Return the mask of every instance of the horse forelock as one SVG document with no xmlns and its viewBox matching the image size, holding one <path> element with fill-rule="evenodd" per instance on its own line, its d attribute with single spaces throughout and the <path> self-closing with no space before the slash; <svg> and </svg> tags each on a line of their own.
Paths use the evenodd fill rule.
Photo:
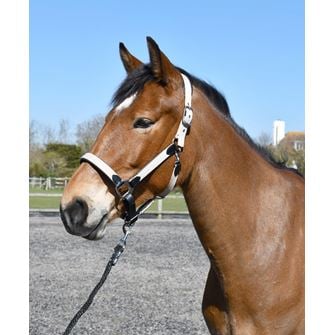
<svg viewBox="0 0 335 335">
<path fill-rule="evenodd" d="M 112 99 L 111 104 L 114 108 L 121 104 L 127 99 L 133 96 L 135 96 L 143 90 L 145 84 L 150 81 L 154 81 L 154 77 L 152 71 L 148 65 L 144 65 L 133 71 L 125 78 L 116 91 Z"/>
</svg>

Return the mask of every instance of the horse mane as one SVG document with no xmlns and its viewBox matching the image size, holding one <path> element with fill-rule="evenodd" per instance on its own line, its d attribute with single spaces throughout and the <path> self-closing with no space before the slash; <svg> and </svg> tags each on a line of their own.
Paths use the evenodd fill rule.
<svg viewBox="0 0 335 335">
<path fill-rule="evenodd" d="M 289 170 L 301 175 L 297 170 L 287 167 L 284 163 L 276 161 L 268 149 L 254 142 L 245 130 L 237 124 L 231 116 L 228 104 L 223 94 L 218 91 L 215 87 L 189 73 L 182 68 L 176 67 L 179 71 L 187 76 L 190 80 L 192 84 L 203 92 L 209 100 L 224 117 L 237 133 L 240 136 L 257 152 L 268 162 L 273 166 L 282 169 Z M 144 86 L 147 82 L 156 80 L 149 64 L 146 64 L 131 72 L 120 85 L 113 97 L 111 103 L 113 106 L 117 106 L 130 96 L 143 90 Z"/>
</svg>

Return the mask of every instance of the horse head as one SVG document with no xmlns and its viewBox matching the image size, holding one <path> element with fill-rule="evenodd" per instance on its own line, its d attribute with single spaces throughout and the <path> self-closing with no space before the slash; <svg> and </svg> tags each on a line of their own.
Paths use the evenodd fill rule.
<svg viewBox="0 0 335 335">
<path fill-rule="evenodd" d="M 147 41 L 150 60 L 150 64 L 144 64 L 130 53 L 122 43 L 120 43 L 120 56 L 127 73 L 127 77 L 114 95 L 113 104 L 110 111 L 106 117 L 104 125 L 97 137 L 91 149 L 90 153 L 116 172 L 119 179 L 129 180 L 159 153 L 171 144 L 178 129 L 178 124 L 182 117 L 184 108 L 184 89 L 183 78 L 181 74 L 159 48 L 153 39 L 148 36 Z M 102 170 L 98 169 L 87 160 L 83 160 L 65 188 L 61 201 L 60 207 L 61 217 L 66 229 L 69 233 L 91 239 L 98 239 L 103 237 L 106 225 L 116 218 L 125 216 L 125 206 L 120 192 Z M 145 177 L 141 183 L 136 186 L 133 191 L 135 206 L 139 206 L 154 198 L 165 190 L 174 171 L 174 161 L 172 153 L 166 160 Z M 181 173 L 177 183 L 184 179 Z"/>
</svg>

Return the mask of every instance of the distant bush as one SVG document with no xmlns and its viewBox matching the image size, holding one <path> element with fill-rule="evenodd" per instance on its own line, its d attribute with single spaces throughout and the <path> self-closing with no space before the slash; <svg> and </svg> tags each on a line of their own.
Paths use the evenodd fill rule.
<svg viewBox="0 0 335 335">
<path fill-rule="evenodd" d="M 30 152 L 29 176 L 54 177 L 68 177 L 72 175 L 75 169 L 79 166 L 80 158 L 82 154 L 82 150 L 79 146 L 71 144 L 53 143 L 48 143 L 45 149 L 37 148 L 36 147 L 34 151 Z"/>
<path fill-rule="evenodd" d="M 269 146 L 268 149 L 272 155 L 275 160 L 276 161 L 285 165 L 289 167 L 292 167 L 297 168 L 298 172 L 304 176 L 305 174 L 305 150 L 303 149 L 299 150 L 295 150 L 295 149 L 286 145 L 278 144 L 280 145 L 274 146 Z"/>
</svg>

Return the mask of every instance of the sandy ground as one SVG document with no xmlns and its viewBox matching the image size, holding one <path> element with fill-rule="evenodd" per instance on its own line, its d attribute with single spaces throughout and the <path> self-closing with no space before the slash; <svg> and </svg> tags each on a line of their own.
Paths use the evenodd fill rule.
<svg viewBox="0 0 335 335">
<path fill-rule="evenodd" d="M 129 237 L 127 247 L 118 264 L 113 268 L 105 284 L 99 292 L 89 310 L 79 321 L 71 334 L 101 334 L 130 335 L 153 334 L 157 335 L 184 334 L 209 334 L 201 313 L 201 302 L 207 274 L 209 267 L 209 262 L 200 244 L 190 219 L 166 219 L 162 220 L 140 219 Z M 30 217 L 30 334 L 62 334 L 70 320 L 85 301 L 93 288 L 99 280 L 102 273 L 116 243 L 122 235 L 120 221 L 110 226 L 105 237 L 99 241 L 90 241 L 67 234 L 58 217 Z"/>
</svg>

